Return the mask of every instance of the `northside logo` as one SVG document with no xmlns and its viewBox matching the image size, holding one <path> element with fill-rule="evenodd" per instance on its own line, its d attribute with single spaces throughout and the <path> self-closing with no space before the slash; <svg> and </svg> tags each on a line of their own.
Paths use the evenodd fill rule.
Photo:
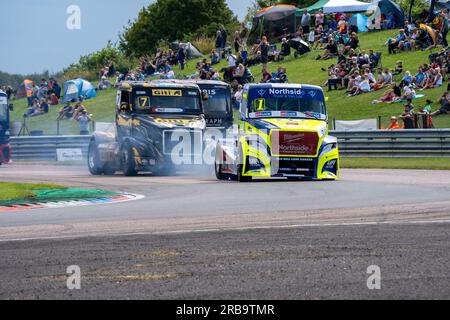
<svg viewBox="0 0 450 320">
<path fill-rule="evenodd" d="M 175 90 L 159 89 L 155 89 L 153 90 L 152 91 L 152 95 L 155 96 L 164 96 L 181 97 L 182 95 L 182 91 L 180 90 Z"/>
<path fill-rule="evenodd" d="M 269 88 L 269 94 L 272 95 L 302 95 L 302 90 L 300 89 L 290 89 L 286 88 L 280 89 L 271 88 L 270 90 Z"/>
<path fill-rule="evenodd" d="M 262 97 L 266 94 L 267 90 L 261 89 L 258 91 L 258 94 Z"/>
</svg>

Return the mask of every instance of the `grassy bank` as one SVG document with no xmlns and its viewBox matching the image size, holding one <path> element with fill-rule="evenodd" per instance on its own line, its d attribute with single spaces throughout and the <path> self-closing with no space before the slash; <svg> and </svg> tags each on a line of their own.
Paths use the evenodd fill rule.
<svg viewBox="0 0 450 320">
<path fill-rule="evenodd" d="M 399 115 L 403 112 L 403 103 L 374 105 L 370 102 L 382 96 L 382 91 L 351 97 L 347 97 L 344 91 L 332 91 L 327 93 L 329 114 L 331 119 L 344 120 L 351 120 L 366 119 L 382 117 L 382 124 L 387 127 L 390 116 Z M 326 72 L 320 70 L 326 68 L 337 61 L 335 59 L 326 61 L 316 61 L 315 58 L 323 51 L 313 51 L 295 60 L 292 56 L 279 63 L 269 63 L 269 72 L 275 72 L 279 66 L 287 67 L 290 83 L 301 83 L 319 85 L 323 85 L 328 77 Z M 372 32 L 360 34 L 361 49 L 379 51 L 383 52 L 382 65 L 393 69 L 398 60 L 403 61 L 404 71 L 408 70 L 415 74 L 419 66 L 428 62 L 428 55 L 441 49 L 430 51 L 404 52 L 394 55 L 389 55 L 384 44 L 388 38 L 395 35 L 397 31 L 385 31 L 381 32 Z M 94 120 L 100 122 L 114 122 L 116 90 L 110 89 L 106 91 L 98 92 L 98 97 L 84 102 L 87 108 L 94 116 Z M 56 134 L 56 122 L 58 107 L 52 107 L 49 114 L 28 120 L 29 130 L 42 130 L 48 134 Z M 419 92 L 426 96 L 413 102 L 417 106 L 422 105 L 427 98 L 436 101 L 446 89 L 447 82 L 443 87 Z M 26 109 L 26 100 L 14 100 L 15 110 L 12 115 L 12 120 L 22 121 L 22 116 Z M 61 134 L 68 134 L 77 133 L 78 129 L 77 123 L 73 121 L 62 121 L 61 126 Z M 174 68 L 177 75 L 194 75 L 196 61 L 190 61 L 185 70 L 181 71 L 178 66 Z M 437 128 L 450 128 L 450 116 L 443 116 L 433 119 Z M 250 68 L 257 82 L 261 77 L 261 65 Z M 224 60 L 220 65 L 214 67 L 220 70 L 227 65 Z M 433 103 L 433 110 L 438 109 L 438 103 Z M 402 76 L 397 76 L 395 80 L 400 81 Z"/>
<path fill-rule="evenodd" d="M 428 170 L 450 170 L 450 158 L 351 158 L 345 157 L 341 159 L 341 168 L 349 168 L 374 169 L 410 169 L 415 170 L 419 169 Z"/>
</svg>

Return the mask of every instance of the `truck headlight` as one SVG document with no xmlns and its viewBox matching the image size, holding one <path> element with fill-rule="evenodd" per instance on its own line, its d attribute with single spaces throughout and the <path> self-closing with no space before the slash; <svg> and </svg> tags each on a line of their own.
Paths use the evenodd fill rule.
<svg viewBox="0 0 450 320">
<path fill-rule="evenodd" d="M 325 145 L 323 149 L 322 154 L 328 153 L 336 149 L 337 147 L 337 143 L 332 143 Z"/>
<path fill-rule="evenodd" d="M 206 122 L 204 121 L 193 121 L 195 122 L 190 122 L 188 125 L 189 128 L 194 129 L 200 129 L 202 130 L 206 128 Z"/>
</svg>

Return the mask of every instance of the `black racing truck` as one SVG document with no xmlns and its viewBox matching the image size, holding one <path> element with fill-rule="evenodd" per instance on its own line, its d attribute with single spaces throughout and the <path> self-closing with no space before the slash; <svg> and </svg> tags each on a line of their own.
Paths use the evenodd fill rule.
<svg viewBox="0 0 450 320">
<path fill-rule="evenodd" d="M 206 128 L 206 124 L 203 109 L 203 100 L 206 99 L 197 85 L 192 83 L 156 82 L 123 82 L 118 91 L 116 105 L 116 120 L 115 126 L 112 130 L 104 132 L 95 132 L 90 142 L 88 154 L 88 166 L 92 175 L 111 175 L 118 171 L 122 171 L 127 176 L 134 176 L 141 172 L 151 172 L 156 175 L 167 175 L 174 172 L 175 168 L 193 165 L 202 164 L 203 148 L 203 135 Z"/>
<path fill-rule="evenodd" d="M 233 126 L 233 118 L 232 97 L 230 85 L 224 82 L 208 80 L 198 80 L 193 82 L 197 84 L 204 94 L 207 95 L 208 99 L 204 101 L 204 110 L 207 128 L 223 130 L 225 131 L 229 129 Z"/>
<path fill-rule="evenodd" d="M 0 166 L 4 163 L 9 163 L 11 156 L 11 148 L 9 143 L 10 137 L 10 118 L 9 114 L 13 107 L 12 105 L 8 104 L 7 94 L 0 90 Z"/>
</svg>

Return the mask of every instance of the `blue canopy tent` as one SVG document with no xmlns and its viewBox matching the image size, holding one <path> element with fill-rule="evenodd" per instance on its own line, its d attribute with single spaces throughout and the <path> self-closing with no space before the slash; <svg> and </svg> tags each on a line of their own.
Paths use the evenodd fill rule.
<svg viewBox="0 0 450 320">
<path fill-rule="evenodd" d="M 360 13 L 359 13 L 357 14 L 356 14 L 351 17 L 349 22 L 351 26 L 355 26 L 358 28 L 358 32 L 367 32 L 368 30 L 368 18 L 364 15 Z"/>
<path fill-rule="evenodd" d="M 97 95 L 95 87 L 89 82 L 83 79 L 74 79 L 64 83 L 63 95 L 64 95 L 63 103 L 74 100 L 78 100 L 80 97 L 84 99 L 90 99 L 96 97 Z"/>
</svg>

